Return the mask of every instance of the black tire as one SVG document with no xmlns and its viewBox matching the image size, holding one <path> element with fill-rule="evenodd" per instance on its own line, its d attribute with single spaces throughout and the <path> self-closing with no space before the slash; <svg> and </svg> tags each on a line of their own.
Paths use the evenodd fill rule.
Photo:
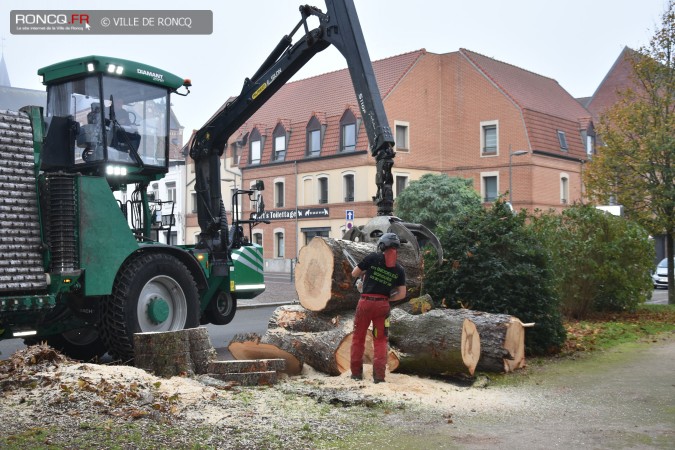
<svg viewBox="0 0 675 450">
<path fill-rule="evenodd" d="M 133 361 L 133 338 L 135 333 L 147 332 L 174 331 L 199 326 L 199 297 L 195 281 L 186 266 L 173 256 L 159 253 L 150 253 L 131 259 L 121 268 L 115 280 L 112 293 L 104 303 L 102 309 L 102 336 L 110 354 L 115 358 L 125 361 Z M 159 304 L 161 313 L 151 313 L 151 309 L 156 312 Z"/>
<path fill-rule="evenodd" d="M 237 305 L 236 299 L 229 293 L 225 292 L 221 292 L 218 297 L 214 298 L 207 306 L 205 313 L 208 322 L 218 325 L 225 325 L 231 322 L 236 313 Z"/>
<path fill-rule="evenodd" d="M 61 353 L 73 359 L 84 361 L 90 361 L 95 360 L 103 356 L 106 352 L 106 347 L 101 338 L 96 328 L 81 328 L 54 335 L 48 336 L 41 338 L 24 340 L 25 345 L 33 345 L 39 342 L 45 342 L 51 347 L 57 350 Z"/>
</svg>

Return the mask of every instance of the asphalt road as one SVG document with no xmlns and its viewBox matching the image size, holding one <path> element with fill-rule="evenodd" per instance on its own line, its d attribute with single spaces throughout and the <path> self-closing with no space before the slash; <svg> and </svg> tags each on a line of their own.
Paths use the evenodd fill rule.
<svg viewBox="0 0 675 450">
<path fill-rule="evenodd" d="M 651 300 L 650 300 L 645 303 L 649 304 L 667 304 L 668 302 L 668 290 L 666 289 L 654 289 L 653 294 Z"/>
</svg>

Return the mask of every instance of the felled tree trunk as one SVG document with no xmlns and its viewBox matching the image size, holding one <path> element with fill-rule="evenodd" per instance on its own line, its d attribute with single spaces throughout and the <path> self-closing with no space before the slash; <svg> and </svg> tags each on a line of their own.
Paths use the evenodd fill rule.
<svg viewBox="0 0 675 450">
<path fill-rule="evenodd" d="M 449 317 L 456 317 L 471 320 L 475 325 L 480 337 L 480 357 L 476 370 L 490 372 L 511 372 L 525 366 L 525 346 L 524 342 L 525 334 L 524 328 L 534 324 L 523 324 L 518 318 L 504 314 L 496 314 L 464 309 L 440 309 L 434 311 L 440 311 Z"/>
<path fill-rule="evenodd" d="M 330 312 L 355 309 L 359 299 L 360 295 L 354 286 L 354 279 L 350 276 L 353 268 L 343 251 L 347 251 L 358 264 L 367 254 L 376 251 L 376 245 L 321 237 L 316 237 L 300 250 L 295 275 L 295 286 L 301 305 L 311 311 Z M 402 246 L 398 256 L 398 261 L 404 268 L 406 275 L 406 284 L 409 296 L 415 296 L 419 295 L 422 271 L 413 250 L 408 251 Z"/>
<path fill-rule="evenodd" d="M 270 319 L 267 332 L 261 337 L 257 335 L 236 336 L 227 347 L 236 359 L 271 358 L 284 358 L 287 362 L 286 372 L 292 375 L 300 373 L 303 364 L 307 364 L 316 370 L 331 375 L 338 375 L 350 370 L 350 359 L 354 312 L 347 312 L 337 315 L 329 315 L 310 311 L 298 305 L 284 305 L 276 309 Z M 372 333 L 368 331 L 363 362 L 372 365 L 373 355 Z M 398 367 L 398 359 L 391 351 L 387 362 L 391 371 Z"/>
<path fill-rule="evenodd" d="M 481 350 L 481 341 L 475 325 L 469 320 L 461 317 L 443 314 L 443 311 L 433 310 L 421 315 L 412 315 L 400 309 L 393 309 L 391 313 L 391 322 L 389 332 L 389 339 L 391 344 L 396 350 L 400 363 L 398 371 L 421 375 L 464 374 L 473 375 L 477 365 Z"/>
</svg>

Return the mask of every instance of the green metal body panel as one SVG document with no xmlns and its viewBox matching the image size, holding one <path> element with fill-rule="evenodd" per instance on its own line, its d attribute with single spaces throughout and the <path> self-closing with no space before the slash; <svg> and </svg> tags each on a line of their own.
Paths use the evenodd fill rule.
<svg viewBox="0 0 675 450">
<path fill-rule="evenodd" d="M 169 72 L 144 64 L 122 59 L 96 55 L 92 55 L 58 63 L 39 69 L 37 74 L 43 76 L 43 84 L 47 85 L 57 81 L 60 82 L 72 78 L 94 73 L 104 73 L 115 74 L 121 77 L 128 78 L 174 90 L 183 86 L 185 80 Z M 111 66 L 116 69 L 121 68 L 121 73 L 108 71 Z"/>
<path fill-rule="evenodd" d="M 105 178 L 83 176 L 78 178 L 80 246 L 80 264 L 84 272 L 84 296 L 107 295 L 111 293 L 114 279 L 119 269 L 128 256 L 139 248 Z"/>
<path fill-rule="evenodd" d="M 248 246 L 243 246 L 232 251 L 232 259 L 234 264 L 230 269 L 230 291 L 233 292 L 236 298 L 253 298 L 261 293 L 265 291 L 264 277 L 263 268 L 264 270 L 263 251 L 262 246 L 255 244 Z"/>
</svg>

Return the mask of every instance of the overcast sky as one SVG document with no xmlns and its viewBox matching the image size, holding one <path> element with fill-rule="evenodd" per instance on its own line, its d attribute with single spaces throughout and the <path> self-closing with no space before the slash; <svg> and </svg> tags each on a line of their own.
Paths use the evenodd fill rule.
<svg viewBox="0 0 675 450">
<path fill-rule="evenodd" d="M 12 86 L 31 89 L 44 89 L 36 72 L 38 68 L 63 60 L 93 54 L 112 56 L 143 62 L 192 80 L 192 93 L 187 97 L 173 97 L 174 109 L 188 136 L 191 130 L 200 127 L 228 97 L 240 93 L 244 78 L 253 74 L 282 36 L 290 32 L 300 18 L 298 5 L 308 3 L 325 10 L 323 1 L 281 0 L 236 1 L 228 0 L 180 0 L 140 1 L 119 0 L 115 2 L 95 0 L 3 0 L 0 9 L 0 33 Z M 376 60 L 424 48 L 433 53 L 446 53 L 465 48 L 554 79 L 574 97 L 591 96 L 624 47 L 638 48 L 647 44 L 660 23 L 666 0 L 484 0 L 479 2 L 448 0 L 354 0 L 372 60 Z M 143 9 L 172 10 L 213 10 L 213 34 L 199 36 L 133 35 L 99 36 L 46 36 L 12 35 L 10 31 L 10 10 L 66 9 L 70 10 Z M 294 79 L 299 79 L 346 67 L 345 61 L 335 49 L 329 48 L 312 60 Z"/>
</svg>

